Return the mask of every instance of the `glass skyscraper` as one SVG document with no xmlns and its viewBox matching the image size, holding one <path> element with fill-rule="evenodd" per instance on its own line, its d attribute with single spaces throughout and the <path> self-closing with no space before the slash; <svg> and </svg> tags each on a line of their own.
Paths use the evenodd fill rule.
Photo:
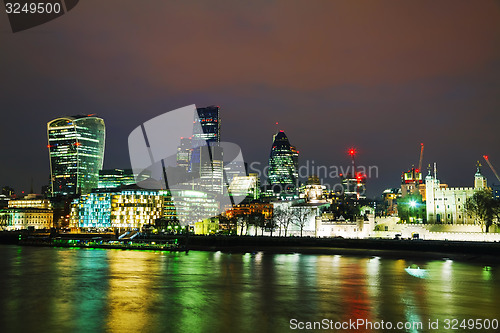
<svg viewBox="0 0 500 333">
<path fill-rule="evenodd" d="M 213 142 L 220 142 L 220 119 L 219 114 L 220 108 L 217 106 L 207 106 L 209 107 L 197 108 L 198 120 L 201 126 L 201 133 L 197 130 L 199 127 L 194 127 L 193 139 L 196 141 L 199 140 L 205 140 L 209 144 Z M 192 145 L 196 147 L 196 144 Z"/>
<path fill-rule="evenodd" d="M 105 141 L 105 127 L 103 119 L 92 115 L 82 116 L 72 116 L 57 118 L 47 123 L 47 130 L 51 177 L 51 188 L 53 196 L 62 195 L 71 195 L 80 193 L 85 194 L 98 187 L 99 172 L 102 168 L 103 164 Z"/>
<path fill-rule="evenodd" d="M 217 106 L 207 106 L 209 107 L 197 108 L 197 118 L 194 122 L 198 121 L 201 126 L 193 125 L 193 136 L 191 141 L 192 147 L 190 165 L 190 171 L 198 174 L 200 179 L 198 184 L 202 190 L 223 193 L 223 152 L 220 146 L 220 108 Z"/>
<path fill-rule="evenodd" d="M 275 187 L 277 184 L 279 188 L 279 192 L 287 192 L 291 194 L 295 192 L 297 188 L 298 176 L 298 152 L 296 148 L 291 145 L 285 133 L 282 130 L 273 136 L 273 143 L 269 159 L 268 180 L 271 186 Z"/>
</svg>

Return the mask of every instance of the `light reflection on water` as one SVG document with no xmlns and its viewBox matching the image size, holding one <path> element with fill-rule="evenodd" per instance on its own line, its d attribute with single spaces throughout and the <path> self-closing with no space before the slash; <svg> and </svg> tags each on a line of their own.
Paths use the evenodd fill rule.
<svg viewBox="0 0 500 333">
<path fill-rule="evenodd" d="M 169 253 L 165 252 L 71 249 L 0 246 L 0 332 L 290 332 L 290 319 L 294 318 L 300 321 L 319 321 L 325 318 L 335 321 L 347 321 L 360 318 L 375 322 L 419 321 L 424 323 L 424 330 L 409 329 L 404 332 L 434 332 L 426 327 L 428 320 L 483 318 L 499 318 L 500 298 L 498 266 L 486 269 L 483 265 L 446 260 L 418 261 L 398 260 L 375 257 L 354 257 L 334 255 L 268 254 L 263 253 L 233 254 L 214 252 Z M 415 264 L 427 272 L 425 279 L 409 275 L 404 269 Z M 375 330 L 361 329 L 356 332 L 372 332 Z"/>
</svg>

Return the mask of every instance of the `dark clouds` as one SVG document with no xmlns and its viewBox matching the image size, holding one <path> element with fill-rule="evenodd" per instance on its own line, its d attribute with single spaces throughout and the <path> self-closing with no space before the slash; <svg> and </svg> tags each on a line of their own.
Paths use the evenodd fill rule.
<svg viewBox="0 0 500 333">
<path fill-rule="evenodd" d="M 370 194 L 375 195 L 385 187 L 398 186 L 400 172 L 418 162 L 420 141 L 426 142 L 425 163 L 438 162 L 440 177 L 453 185 L 471 185 L 475 161 L 487 152 L 500 167 L 500 156 L 498 126 L 500 118 L 500 7 L 497 1 L 300 1 L 83 1 L 68 14 L 43 26 L 15 34 L 9 32 L 6 17 L 0 18 L 0 86 L 2 164 L 0 183 L 28 190 L 31 174 L 38 188 L 48 176 L 45 122 L 60 114 L 97 113 L 105 119 L 108 128 L 105 167 L 127 167 L 129 163 L 125 142 L 131 130 L 146 120 L 171 109 L 194 103 L 200 106 L 214 104 L 222 106 L 223 139 L 241 144 L 247 160 L 267 161 L 276 120 L 301 152 L 301 160 L 314 159 L 319 164 L 349 164 L 344 150 L 352 144 L 360 149 L 359 163 L 379 166 L 380 178 L 372 181 Z M 485 170 L 491 182 L 494 176 Z"/>
</svg>

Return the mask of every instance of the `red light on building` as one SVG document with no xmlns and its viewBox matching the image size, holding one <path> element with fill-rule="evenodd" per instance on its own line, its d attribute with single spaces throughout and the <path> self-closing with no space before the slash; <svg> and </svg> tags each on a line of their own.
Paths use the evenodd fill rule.
<svg viewBox="0 0 500 333">
<path fill-rule="evenodd" d="M 356 154 L 356 150 L 354 148 L 350 148 L 348 151 L 349 155 L 354 156 Z"/>
</svg>

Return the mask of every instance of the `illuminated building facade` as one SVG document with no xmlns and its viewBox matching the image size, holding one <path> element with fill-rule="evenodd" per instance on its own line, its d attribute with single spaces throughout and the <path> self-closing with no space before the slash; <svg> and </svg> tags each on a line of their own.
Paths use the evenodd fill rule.
<svg viewBox="0 0 500 333">
<path fill-rule="evenodd" d="M 199 147 L 200 159 L 199 180 L 200 190 L 205 191 L 222 194 L 224 189 L 224 171 L 223 152 L 222 147 L 216 144 L 212 145 Z"/>
<path fill-rule="evenodd" d="M 48 145 L 50 162 L 51 178 L 51 191 L 53 196 L 64 195 L 72 195 L 80 193 L 90 193 L 91 190 L 98 187 L 99 170 L 102 169 L 104 155 L 105 135 L 105 127 L 103 119 L 90 115 L 88 116 L 75 116 L 58 118 L 48 122 L 47 127 Z"/>
<path fill-rule="evenodd" d="M 3 230 L 19 230 L 31 228 L 38 229 L 48 229 L 53 227 L 53 213 L 52 209 L 32 208 L 9 208 L 0 211 L 0 228 Z"/>
<path fill-rule="evenodd" d="M 217 106 L 208 106 L 210 107 L 197 108 L 197 117 L 195 117 L 193 128 L 193 135 L 191 139 L 191 143 L 192 149 L 190 159 L 190 171 L 199 172 L 200 162 L 200 155 L 203 147 L 209 145 L 214 146 L 220 142 L 220 116 L 219 118 L 220 108 Z M 197 121 L 200 124 L 196 124 Z"/>
<path fill-rule="evenodd" d="M 269 219 L 272 218 L 273 212 L 273 204 L 269 202 L 252 202 L 250 203 L 243 203 L 236 205 L 230 209 L 225 212 L 225 215 L 230 218 L 239 216 L 244 215 L 249 215 L 253 213 L 263 214 L 265 219 Z"/>
<path fill-rule="evenodd" d="M 244 196 L 251 200 L 255 200 L 259 198 L 260 183 L 259 178 L 257 173 L 251 173 L 247 176 L 235 176 L 233 177 L 229 187 L 229 193 L 234 196 Z"/>
<path fill-rule="evenodd" d="M 476 221 L 467 214 L 465 208 L 466 200 L 473 195 L 475 191 L 486 188 L 487 184 L 487 180 L 482 174 L 479 165 L 474 177 L 474 187 L 459 187 L 455 188 L 441 187 L 440 181 L 437 178 L 436 173 L 433 175 L 429 172 L 425 179 L 426 191 L 426 203 L 427 223 L 444 224 L 472 224 Z"/>
<path fill-rule="evenodd" d="M 52 205 L 49 199 L 46 199 L 41 196 L 34 194 L 30 194 L 21 199 L 12 199 L 8 201 L 8 208 L 30 208 L 51 209 Z"/>
<path fill-rule="evenodd" d="M 342 183 L 344 195 L 347 198 L 355 200 L 364 199 L 366 198 L 366 177 L 359 173 L 354 178 L 350 173 L 342 178 Z"/>
<path fill-rule="evenodd" d="M 194 188 L 204 191 L 214 192 L 221 194 L 223 191 L 224 180 L 223 173 L 223 152 L 220 146 L 220 108 L 217 106 L 208 106 L 210 107 L 197 108 L 197 116 L 194 121 L 200 124 L 195 123 L 193 127 L 193 135 L 190 140 L 191 148 L 189 166 L 189 171 L 199 175 L 199 188 Z M 182 159 L 181 165 L 185 160 L 185 148 L 182 147 L 182 138 L 181 145 L 177 157 Z"/>
<path fill-rule="evenodd" d="M 107 191 L 97 191 L 83 195 L 79 198 L 73 201 L 71 212 L 71 226 L 75 228 L 89 228 L 94 229 L 109 228 L 132 229 L 140 229 L 145 225 L 154 225 L 156 219 L 162 218 L 163 210 L 163 198 L 159 195 L 157 191 L 129 189 L 125 189 L 117 192 Z"/>
<path fill-rule="evenodd" d="M 402 178 L 401 193 L 402 197 L 406 197 L 408 195 L 415 195 L 419 194 L 423 197 L 425 197 L 425 186 L 423 183 L 422 174 L 419 169 L 412 168 L 407 172 L 403 173 Z"/>
<path fill-rule="evenodd" d="M 132 169 L 111 169 L 109 170 L 100 170 L 99 175 L 98 188 L 116 188 L 122 186 L 132 185 L 136 183 L 136 179 L 139 181 L 143 181 L 149 178 L 147 174 L 134 175 Z"/>
<path fill-rule="evenodd" d="M 298 177 L 298 155 L 299 153 L 295 147 L 291 145 L 285 133 L 282 130 L 273 136 L 273 145 L 270 153 L 268 175 L 269 184 L 275 188 L 279 188 L 279 192 L 293 194 L 297 191 Z"/>
<path fill-rule="evenodd" d="M 219 220 L 216 218 L 209 218 L 201 221 L 197 222 L 194 223 L 194 233 L 200 235 L 207 235 L 214 234 L 218 233 L 219 229 Z"/>
<path fill-rule="evenodd" d="M 197 108 L 198 120 L 201 126 L 201 132 L 197 131 L 199 127 L 197 126 L 194 127 L 193 140 L 203 140 L 208 143 L 215 142 L 220 142 L 220 108 L 217 106 L 208 106 L 210 107 Z"/>
<path fill-rule="evenodd" d="M 176 157 L 177 165 L 178 167 L 182 167 L 188 170 L 191 158 L 191 152 L 192 148 L 191 143 L 191 138 L 183 138 L 183 136 L 180 140 L 180 144 L 177 148 L 177 153 Z"/>
<path fill-rule="evenodd" d="M 215 194 L 200 191 L 188 190 L 176 190 L 174 191 L 159 191 L 159 195 L 163 197 L 166 203 L 168 201 L 169 208 L 163 210 L 164 215 L 163 217 L 167 219 L 172 219 L 174 215 L 173 209 L 175 209 L 175 215 L 181 226 L 193 225 L 194 223 L 203 221 L 208 217 L 217 216 L 219 213 L 220 205 Z"/>
</svg>

